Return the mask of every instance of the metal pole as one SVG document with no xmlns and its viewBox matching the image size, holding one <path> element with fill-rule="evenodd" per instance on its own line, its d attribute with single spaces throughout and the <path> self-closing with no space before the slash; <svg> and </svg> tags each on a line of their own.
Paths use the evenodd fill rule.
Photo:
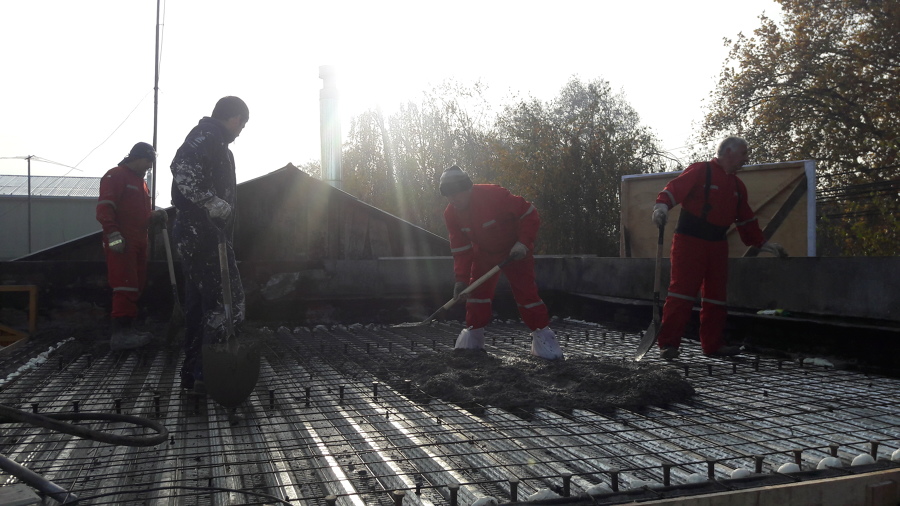
<svg viewBox="0 0 900 506">
<path fill-rule="evenodd" d="M 27 248 L 29 255 L 32 251 L 32 235 L 31 231 L 32 221 L 31 188 L 31 159 L 33 155 L 26 156 L 27 164 L 27 243 L 28 241 Z"/>
<path fill-rule="evenodd" d="M 155 32 L 155 57 L 154 66 L 155 70 L 154 83 L 154 106 L 153 129 L 153 134 L 152 145 L 155 153 L 157 149 L 158 98 L 159 64 L 159 48 L 160 0 L 157 0 L 157 6 Z M 151 209 L 156 209 L 156 183 L 157 163 L 155 159 L 152 167 L 151 200 Z"/>
<path fill-rule="evenodd" d="M 338 102 L 339 95 L 336 83 L 336 70 L 334 66 L 319 66 L 319 76 L 323 81 L 323 87 L 320 91 L 320 125 L 321 147 L 321 163 L 322 179 L 327 183 L 335 188 L 342 189 L 341 130 Z"/>
</svg>

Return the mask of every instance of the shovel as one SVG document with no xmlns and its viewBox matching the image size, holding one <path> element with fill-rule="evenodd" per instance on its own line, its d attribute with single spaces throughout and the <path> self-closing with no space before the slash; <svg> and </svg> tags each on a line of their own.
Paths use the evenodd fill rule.
<svg viewBox="0 0 900 506">
<path fill-rule="evenodd" d="M 167 339 L 169 344 L 173 344 L 179 332 L 184 329 L 185 318 L 183 312 L 180 302 L 177 284 L 176 281 L 172 254 L 168 232 L 164 223 L 161 229 L 163 238 L 167 260 L 170 280 L 173 296 L 173 311 L 168 324 L 167 333 Z"/>
<path fill-rule="evenodd" d="M 225 234 L 224 228 L 216 227 L 218 234 L 218 246 L 222 284 L 226 334 L 224 341 L 213 343 L 204 342 L 202 350 L 203 376 L 207 395 L 226 408 L 232 408 L 242 403 L 252 392 L 258 380 L 260 368 L 260 354 L 257 344 L 244 342 L 236 336 L 233 322 L 232 299 Z"/>
<path fill-rule="evenodd" d="M 644 334 L 634 358 L 634 361 L 640 361 L 657 340 L 657 336 L 660 325 L 660 314 L 659 307 L 661 276 L 662 252 L 663 248 L 664 226 L 660 226 L 659 229 L 657 251 L 655 267 L 653 314 L 652 322 Z"/>
<path fill-rule="evenodd" d="M 513 258 L 509 257 L 499 264 L 493 267 L 483 275 L 468 286 L 456 296 L 451 299 L 427 318 L 421 322 L 415 323 L 408 323 L 393 325 L 394 328 L 401 327 L 414 327 L 426 325 L 432 321 L 442 312 L 448 309 L 457 303 L 463 296 L 468 294 L 482 284 L 488 279 L 499 272 L 501 268 L 510 262 Z"/>
</svg>

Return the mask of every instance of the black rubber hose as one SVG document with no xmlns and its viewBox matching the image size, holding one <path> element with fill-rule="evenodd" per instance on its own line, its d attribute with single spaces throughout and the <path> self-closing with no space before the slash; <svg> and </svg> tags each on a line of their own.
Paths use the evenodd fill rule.
<svg viewBox="0 0 900 506">
<path fill-rule="evenodd" d="M 140 447 L 153 446 L 164 442 L 168 437 L 168 431 L 164 425 L 149 419 L 130 415 L 103 413 L 62 413 L 42 414 L 30 413 L 0 404 L 0 424 L 21 422 L 72 435 L 101 442 L 122 446 L 136 446 Z M 59 421 L 59 420 L 80 421 L 100 421 L 123 422 L 145 427 L 154 430 L 158 434 L 146 436 L 137 436 L 117 435 Z"/>
<path fill-rule="evenodd" d="M 1 454 L 0 455 L 0 468 L 25 483 L 63 504 L 73 504 L 78 501 L 78 497 L 58 485 Z"/>
</svg>

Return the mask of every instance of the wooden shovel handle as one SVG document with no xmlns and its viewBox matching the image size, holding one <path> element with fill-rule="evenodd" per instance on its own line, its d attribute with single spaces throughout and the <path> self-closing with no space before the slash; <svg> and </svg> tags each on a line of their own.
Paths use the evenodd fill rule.
<svg viewBox="0 0 900 506">
<path fill-rule="evenodd" d="M 660 322 L 659 310 L 659 306 L 661 278 L 661 272 L 662 256 L 664 236 L 664 226 L 660 226 L 659 231 L 655 266 L 654 285 L 654 294 L 653 317 L 654 322 Z"/>
<path fill-rule="evenodd" d="M 501 268 L 510 262 L 513 258 L 509 257 L 499 264 L 493 267 L 483 275 L 469 285 L 454 298 L 449 301 L 444 307 L 445 309 L 450 307 L 457 302 L 460 297 L 471 292 L 500 271 Z"/>
</svg>

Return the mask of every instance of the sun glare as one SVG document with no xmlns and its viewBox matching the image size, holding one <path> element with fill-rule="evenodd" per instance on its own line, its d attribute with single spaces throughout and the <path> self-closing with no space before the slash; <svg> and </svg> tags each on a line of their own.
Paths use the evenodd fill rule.
<svg viewBox="0 0 900 506">
<path fill-rule="evenodd" d="M 418 101 L 428 86 L 424 78 L 408 71 L 404 72 L 381 65 L 363 63 L 360 64 L 336 65 L 337 73 L 337 84 L 339 92 L 341 113 L 346 117 L 355 116 L 365 111 L 380 108 L 383 114 L 390 115 L 398 111 L 401 105 L 410 101 Z"/>
</svg>

